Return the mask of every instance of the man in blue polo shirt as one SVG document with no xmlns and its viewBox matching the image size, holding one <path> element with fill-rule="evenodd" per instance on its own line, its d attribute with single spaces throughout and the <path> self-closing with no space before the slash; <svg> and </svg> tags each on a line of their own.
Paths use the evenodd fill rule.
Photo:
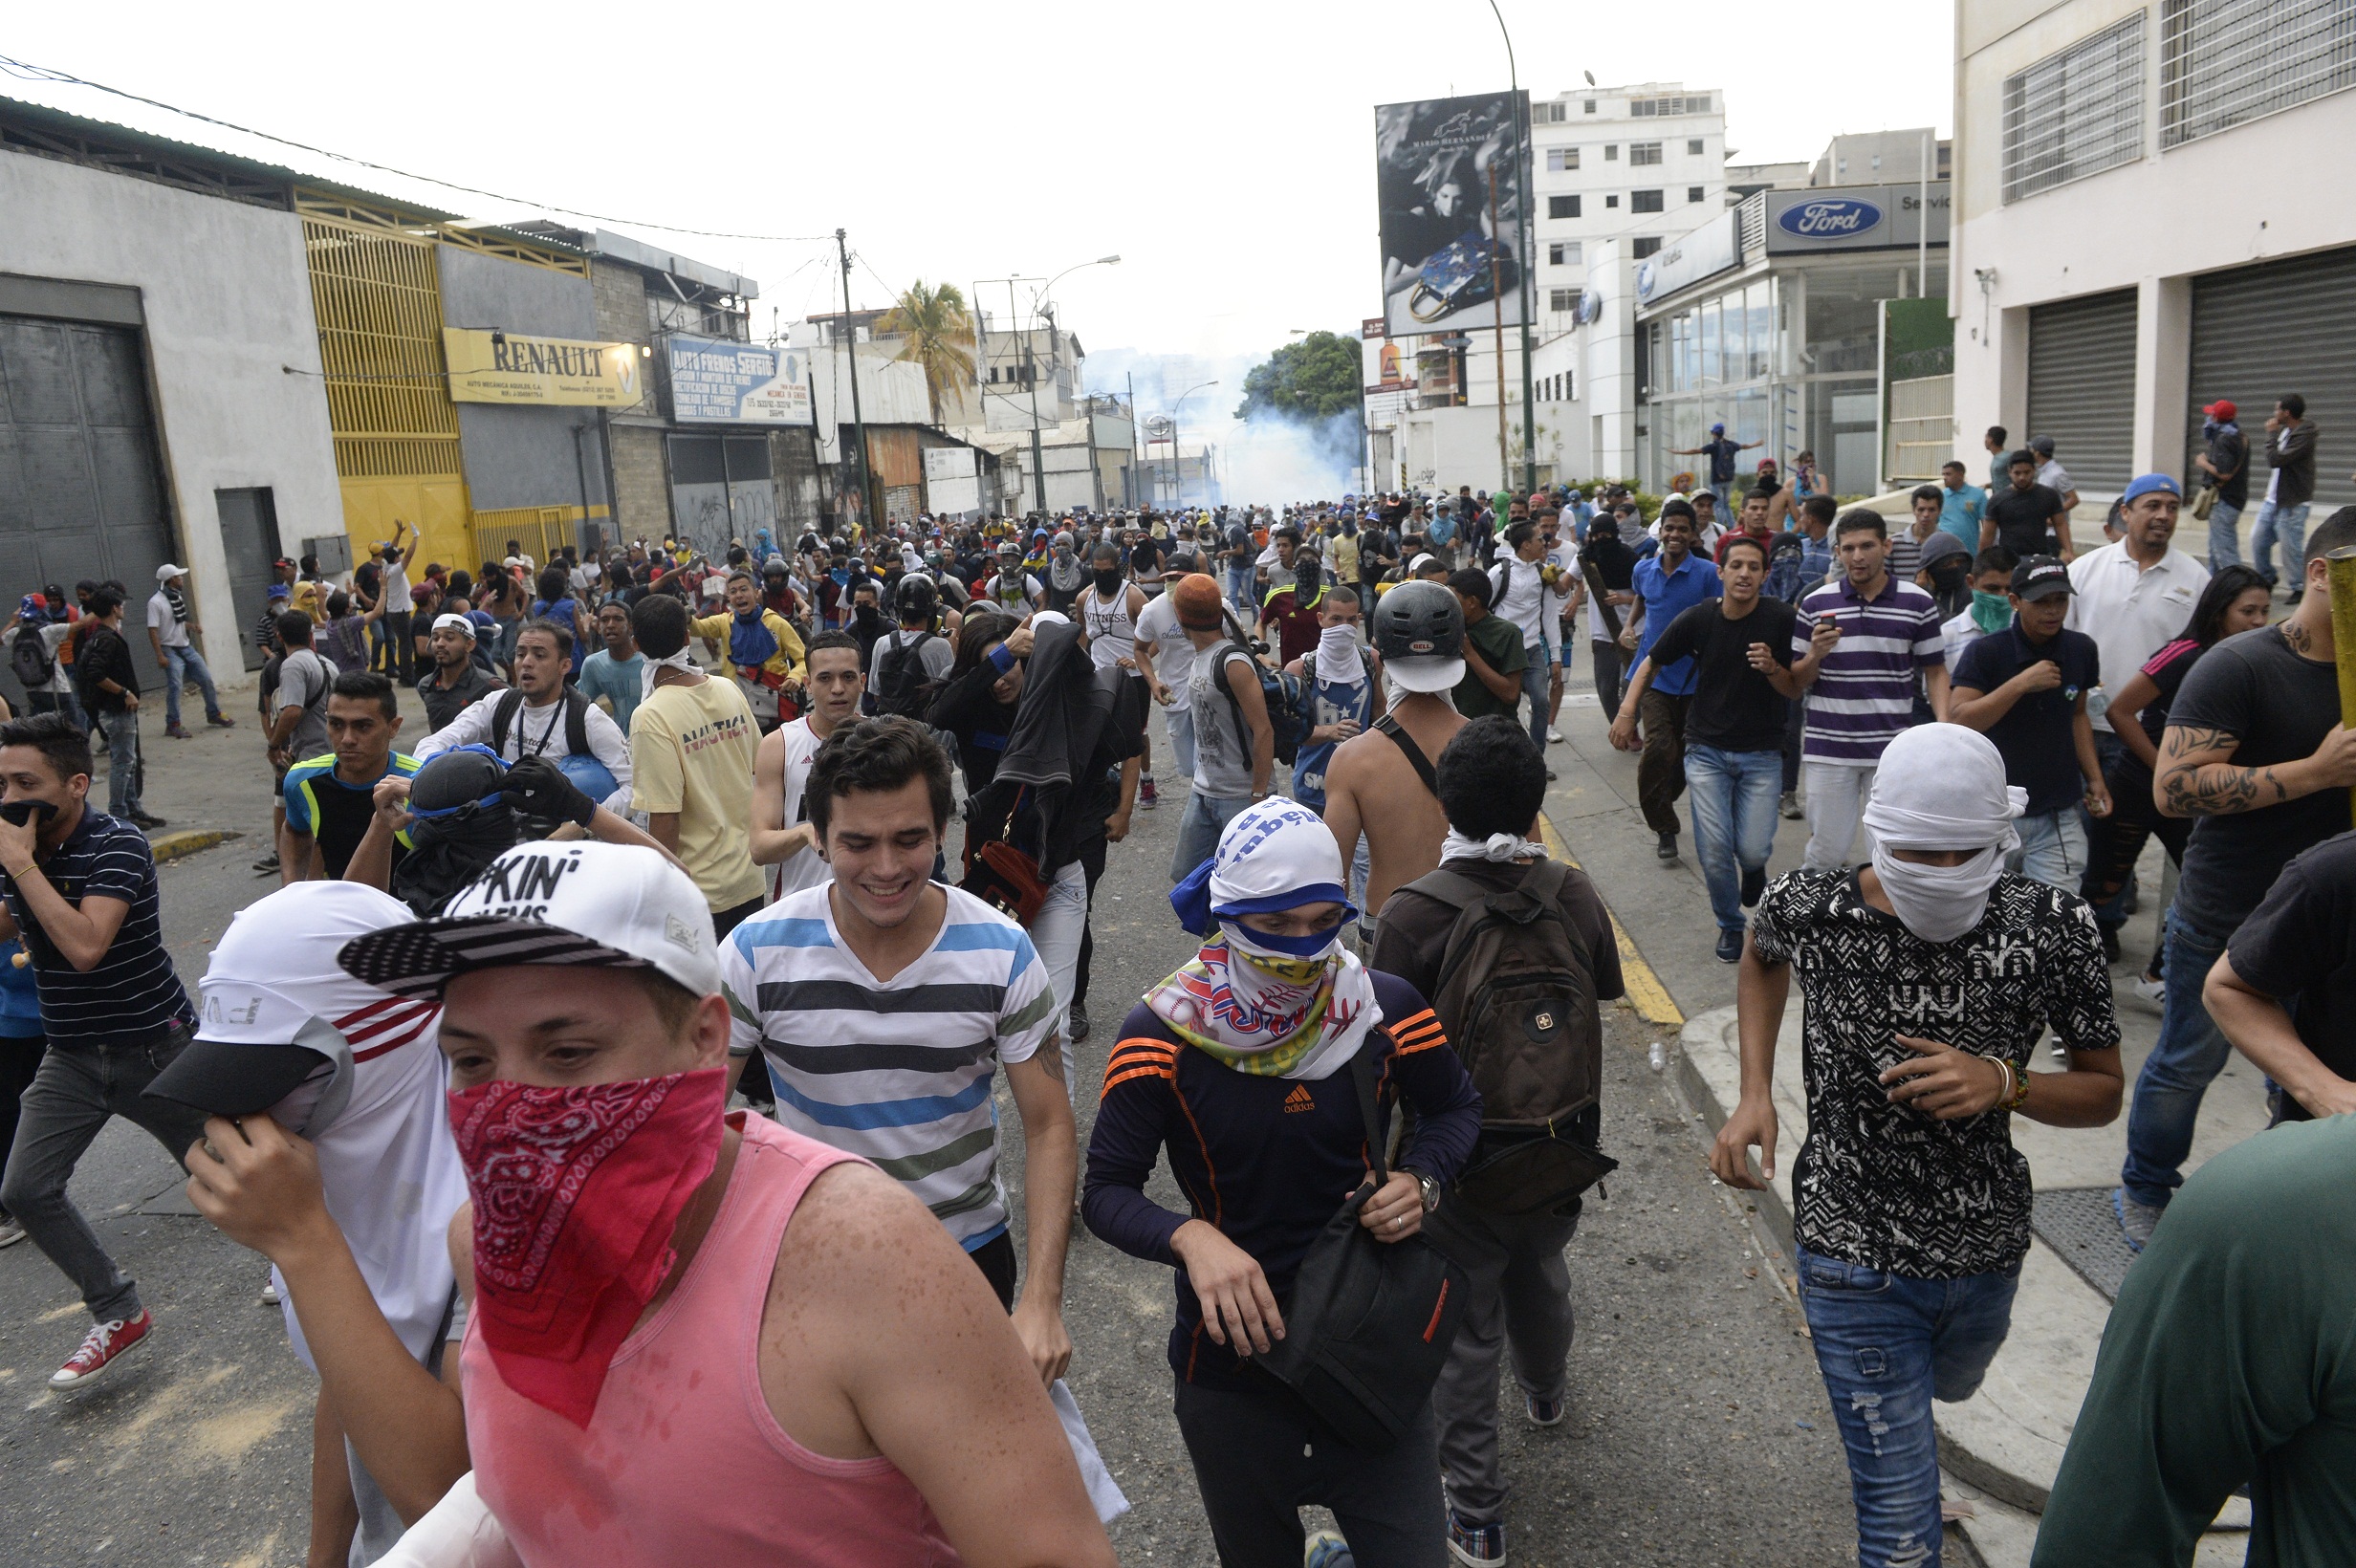
<svg viewBox="0 0 2356 1568">
<path fill-rule="evenodd" d="M 1938 526 L 1940 530 L 1954 535 L 1975 554 L 1979 548 L 1981 525 L 1988 491 L 1967 483 L 1967 469 L 1961 462 L 1951 460 L 1942 467 L 1942 504 Z"/>
<path fill-rule="evenodd" d="M 2086 708 L 2086 693 L 2100 679 L 2099 652 L 2091 637 L 2063 627 L 2073 589 L 2069 568 L 2056 557 L 2039 555 L 2020 561 L 2012 573 L 2010 596 L 2016 613 L 2010 628 L 1978 639 L 1963 650 L 1952 676 L 1950 718 L 1987 734 L 2004 759 L 2008 785 L 2027 791 L 2025 813 L 2015 825 L 2022 843 L 2016 855 L 2018 871 L 2030 878 L 2074 893 L 2086 868 L 2086 833 L 2080 807 L 2096 817 L 2107 816 L 2110 808 Z"/>
<path fill-rule="evenodd" d="M 1643 694 L 1637 714 L 1642 733 L 1638 776 L 1639 804 L 1648 827 L 1657 835 L 1656 856 L 1664 861 L 1675 860 L 1680 821 L 1675 804 L 1685 789 L 1684 727 L 1695 685 L 1694 659 L 1691 655 L 1654 671 L 1649 687 Z M 1659 552 L 1635 565 L 1631 583 L 1639 602 L 1621 642 L 1632 650 L 1631 667 L 1645 660 L 1655 642 L 1683 610 L 1721 593 L 1717 568 L 1693 553 L 1698 529 L 1692 506 L 1681 499 L 1665 502 L 1659 517 Z"/>
</svg>

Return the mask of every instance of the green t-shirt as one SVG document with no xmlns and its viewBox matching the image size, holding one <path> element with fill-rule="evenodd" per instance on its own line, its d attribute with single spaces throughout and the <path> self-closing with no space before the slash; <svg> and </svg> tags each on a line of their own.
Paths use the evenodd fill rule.
<svg viewBox="0 0 2356 1568">
<path fill-rule="evenodd" d="M 2356 1563 L 2356 1116 L 2273 1128 L 2212 1159 L 2180 1188 L 2151 1241 L 2131 1267 L 2104 1336 L 2095 1373 L 2042 1518 L 2032 1568 L 2066 1568 L 2190 1563 L 2198 1538 L 2234 1489 L 2248 1483 L 2254 1517 L 2246 1562 L 2253 1568 L 2313 1568 Z"/>
<path fill-rule="evenodd" d="M 1466 629 L 1466 637 L 1496 673 L 1519 679 L 1529 663 L 1519 627 L 1493 612 Z M 1500 699 L 1469 668 L 1454 691 L 1455 707 L 1467 720 L 1493 714 L 1515 717 L 1518 702 Z"/>
</svg>

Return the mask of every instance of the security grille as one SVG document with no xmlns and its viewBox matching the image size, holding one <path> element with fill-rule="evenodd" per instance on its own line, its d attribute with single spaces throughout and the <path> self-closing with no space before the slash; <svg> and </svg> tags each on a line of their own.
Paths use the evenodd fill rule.
<svg viewBox="0 0 2356 1568">
<path fill-rule="evenodd" d="M 2004 201 L 2009 203 L 2136 159 L 2143 151 L 2145 14 L 2140 10 L 2127 18 L 2005 79 L 2003 115 Z"/>
<path fill-rule="evenodd" d="M 2138 294 L 2130 288 L 2031 308 L 2027 401 L 2028 437 L 2050 436 L 2056 441 L 2056 455 L 2083 494 L 2114 493 L 2124 488 L 2131 474 Z"/>
<path fill-rule="evenodd" d="M 2163 147 L 2178 145 L 2356 83 L 2356 0 L 2167 0 L 2163 12 L 2161 116 Z"/>
</svg>

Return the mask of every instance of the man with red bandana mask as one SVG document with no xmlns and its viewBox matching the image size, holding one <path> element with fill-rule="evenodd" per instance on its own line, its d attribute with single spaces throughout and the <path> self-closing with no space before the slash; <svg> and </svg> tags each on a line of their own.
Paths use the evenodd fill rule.
<svg viewBox="0 0 2356 1568">
<path fill-rule="evenodd" d="M 439 918 L 370 933 L 341 949 L 346 970 L 402 998 L 440 997 L 451 1122 L 472 1197 L 450 1230 L 458 1279 L 471 1300 L 461 1379 L 474 1474 L 410 1534 L 462 1541 L 445 1557 L 403 1548 L 408 1561 L 465 1561 L 498 1531 L 524 1564 L 885 1564 L 1113 1563 L 1054 1408 L 988 1286 L 920 1202 L 866 1164 L 746 1113 L 724 1115 L 730 1027 L 707 902 L 677 867 L 637 846 L 532 842 L 507 852 Z"/>
</svg>

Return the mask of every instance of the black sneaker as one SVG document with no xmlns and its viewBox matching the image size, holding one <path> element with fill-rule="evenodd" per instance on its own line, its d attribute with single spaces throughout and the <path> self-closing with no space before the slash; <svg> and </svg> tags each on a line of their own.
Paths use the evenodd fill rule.
<svg viewBox="0 0 2356 1568">
<path fill-rule="evenodd" d="M 1656 857 L 1663 861 L 1674 861 L 1678 857 L 1677 841 L 1678 836 L 1675 832 L 1659 833 L 1656 850 Z"/>
<path fill-rule="evenodd" d="M 1762 868 L 1745 869 L 1741 876 L 1739 900 L 1741 906 L 1747 908 L 1756 906 L 1763 893 L 1767 879 L 1766 870 Z"/>
<path fill-rule="evenodd" d="M 159 829 L 168 825 L 166 820 L 149 814 L 142 810 L 134 810 L 130 815 L 130 819 L 136 827 L 145 830 Z"/>
<path fill-rule="evenodd" d="M 2102 948 L 2106 963 L 2115 964 L 2121 961 L 2121 949 L 2117 928 L 2110 926 L 2097 924 Z"/>
<path fill-rule="evenodd" d="M 1067 1032 L 1068 1038 L 1074 1042 L 1085 1041 L 1089 1036 L 1091 1026 L 1084 1001 L 1075 1001 L 1068 1010 Z"/>
<path fill-rule="evenodd" d="M 1744 944 L 1745 930 L 1738 928 L 1721 928 L 1715 949 L 1716 957 L 1723 963 L 1734 964 L 1740 962 Z"/>
<path fill-rule="evenodd" d="M 274 852 L 252 862 L 251 870 L 258 875 L 275 873 L 282 869 L 279 856 Z"/>
</svg>

